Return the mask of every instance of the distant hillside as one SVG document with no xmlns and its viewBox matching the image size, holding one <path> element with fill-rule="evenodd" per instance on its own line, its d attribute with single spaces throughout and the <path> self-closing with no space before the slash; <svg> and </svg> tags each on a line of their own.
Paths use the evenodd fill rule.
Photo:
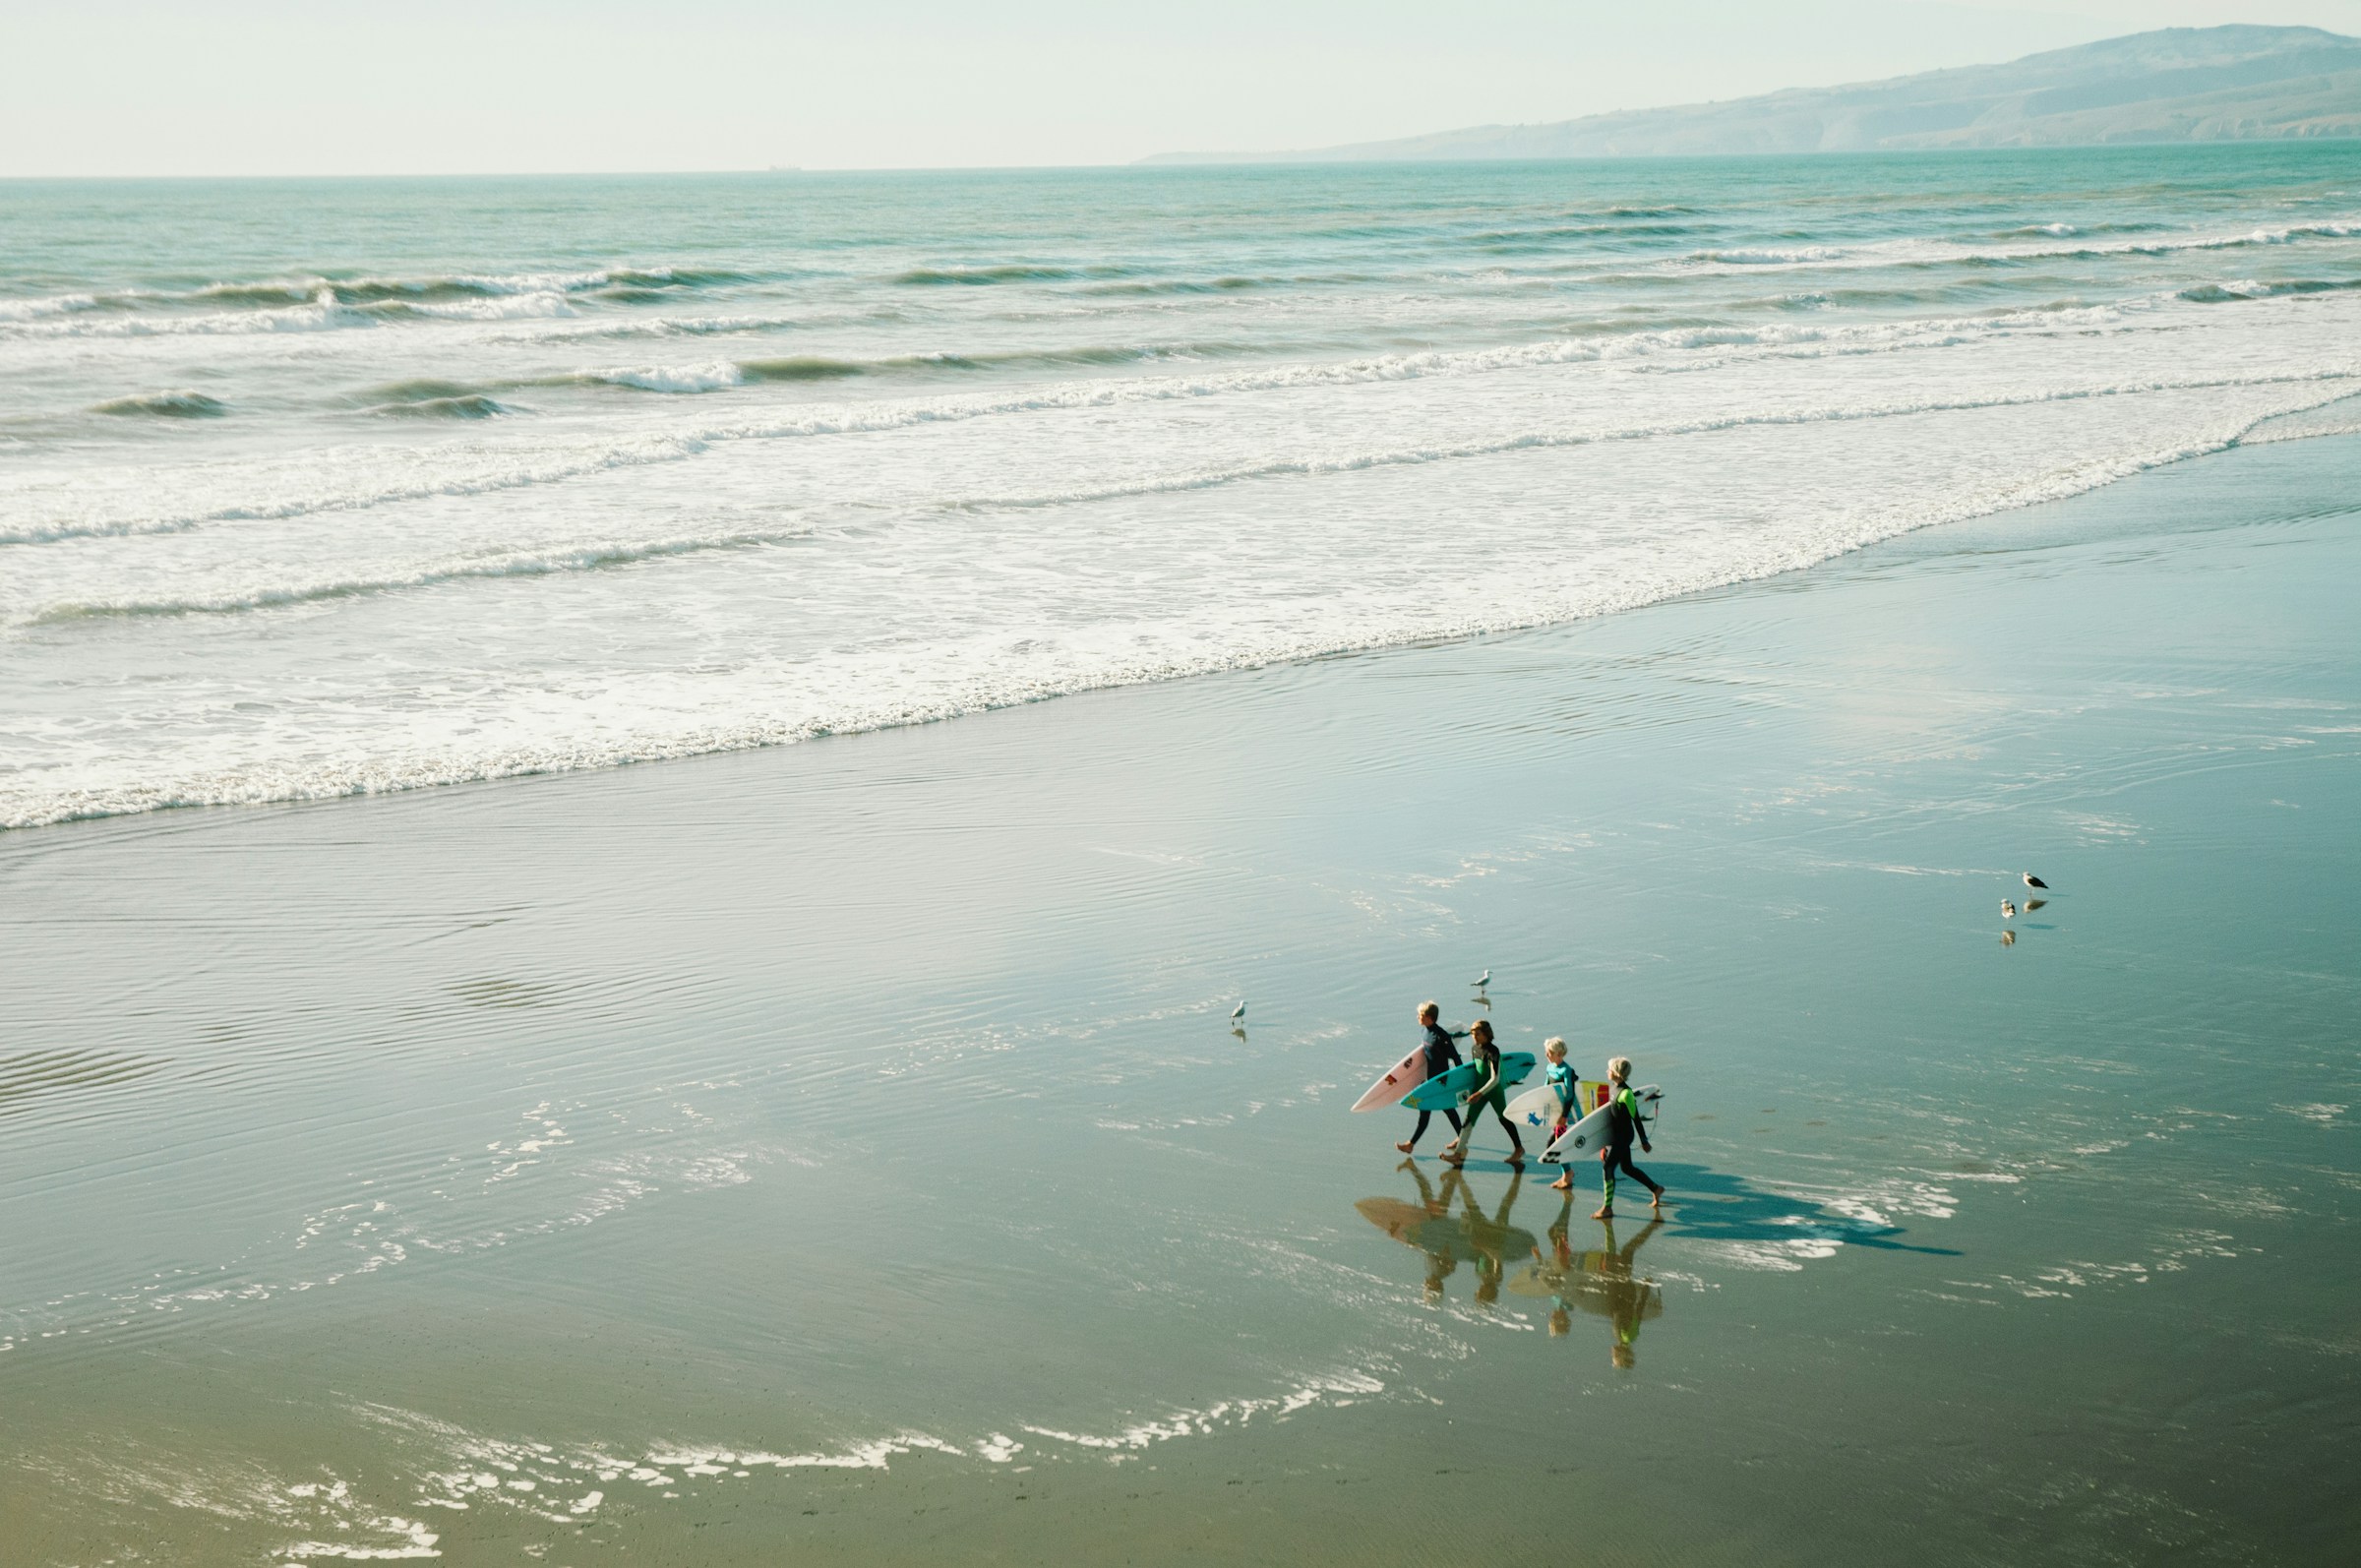
<svg viewBox="0 0 2361 1568">
<path fill-rule="evenodd" d="M 1836 88 L 1789 90 L 1745 99 L 1604 114 L 1549 124 L 1476 127 L 1417 137 L 1294 152 L 1158 154 L 1145 162 L 1447 160 L 1838 151 L 2361 137 L 2361 40 L 2310 28 L 2225 26 L 2155 30 L 2026 57 L 2006 64 L 1964 67 Z"/>
</svg>

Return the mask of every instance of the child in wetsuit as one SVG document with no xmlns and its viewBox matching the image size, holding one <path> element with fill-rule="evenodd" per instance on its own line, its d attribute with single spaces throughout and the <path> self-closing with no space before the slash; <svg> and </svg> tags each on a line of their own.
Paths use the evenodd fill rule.
<svg viewBox="0 0 2361 1568">
<path fill-rule="evenodd" d="M 1561 1037 L 1552 1037 L 1544 1043 L 1544 1055 L 1549 1064 L 1545 1074 L 1545 1084 L 1557 1097 L 1560 1108 L 1551 1129 L 1551 1141 L 1563 1133 L 1567 1125 L 1580 1117 L 1584 1109 L 1579 1105 L 1580 1083 L 1566 1058 L 1568 1047 Z M 1571 1191 L 1572 1185 L 1570 1170 L 1551 1185 L 1553 1190 Z"/>
<path fill-rule="evenodd" d="M 1461 1064 L 1454 1035 L 1439 1024 L 1439 1009 L 1436 1002 L 1429 1000 L 1421 1005 L 1417 1014 L 1423 1038 L 1425 1077 L 1430 1079 Z M 1410 1155 L 1429 1125 L 1430 1113 L 1422 1110 L 1410 1140 L 1397 1143 L 1396 1149 Z M 1456 1136 L 1461 1130 L 1460 1118 L 1455 1112 L 1446 1109 L 1443 1113 Z"/>
<path fill-rule="evenodd" d="M 1471 1063 L 1483 1069 L 1476 1086 L 1461 1100 L 1465 1115 L 1464 1124 L 1458 1138 L 1446 1148 L 1442 1158 L 1455 1166 L 1464 1163 L 1469 1142 L 1483 1113 L 1488 1108 L 1511 1139 L 1513 1152 L 1506 1163 L 1521 1167 L 1525 1153 L 1516 1128 L 1505 1116 L 1506 1099 L 1500 1055 L 1488 1020 L 1479 1020 L 1471 1027 Z"/>
<path fill-rule="evenodd" d="M 1611 1219 L 1618 1168 L 1652 1190 L 1652 1206 L 1661 1208 L 1665 1190 L 1630 1161 L 1630 1145 L 1636 1135 L 1643 1152 L 1652 1152 L 1639 1100 L 1627 1082 L 1632 1065 L 1628 1058 L 1617 1057 L 1608 1062 L 1610 1118 L 1607 1137 L 1599 1154 L 1603 1171 L 1604 1202 L 1593 1218 L 1603 1220 Z"/>
</svg>

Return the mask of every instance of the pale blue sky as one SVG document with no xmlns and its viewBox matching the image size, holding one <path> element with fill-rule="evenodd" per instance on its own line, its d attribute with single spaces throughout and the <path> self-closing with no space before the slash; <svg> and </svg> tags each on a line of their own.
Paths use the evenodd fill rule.
<svg viewBox="0 0 2361 1568">
<path fill-rule="evenodd" d="M 873 0 L 828 5 L 749 0 L 413 0 L 400 5 L 273 0 L 174 4 L 0 0 L 0 175 L 455 172 L 1120 163 L 1157 151 L 1315 147 L 1490 122 L 1538 121 L 1998 59 L 2147 28 L 2240 21 L 2313 25 L 2361 34 L 2361 0 L 1207 0 L 1159 7 L 1061 0 Z"/>
</svg>

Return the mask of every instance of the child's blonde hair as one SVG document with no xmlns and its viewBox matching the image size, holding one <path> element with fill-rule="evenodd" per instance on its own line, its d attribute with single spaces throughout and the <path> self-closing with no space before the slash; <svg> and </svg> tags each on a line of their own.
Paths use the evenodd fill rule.
<svg viewBox="0 0 2361 1568">
<path fill-rule="evenodd" d="M 1551 1061 L 1562 1060 L 1566 1052 L 1566 1043 L 1562 1037 L 1550 1037 L 1544 1044 L 1544 1054 Z"/>
<path fill-rule="evenodd" d="M 1632 1063 L 1629 1058 L 1617 1056 L 1608 1062 L 1609 1079 L 1617 1084 L 1626 1082 L 1632 1069 Z"/>
</svg>

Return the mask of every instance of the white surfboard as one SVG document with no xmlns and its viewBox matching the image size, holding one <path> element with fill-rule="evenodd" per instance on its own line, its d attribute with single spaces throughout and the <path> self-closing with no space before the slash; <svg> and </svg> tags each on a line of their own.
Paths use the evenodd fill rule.
<svg viewBox="0 0 2361 1568">
<path fill-rule="evenodd" d="M 1607 1142 L 1612 1109 L 1611 1102 L 1592 1112 L 1570 1126 L 1544 1149 L 1541 1158 L 1545 1162 L 1562 1162 L 1571 1158 L 1595 1155 Z M 1653 1084 L 1634 1089 L 1645 1113 L 1652 1113 L 1662 1098 L 1662 1090 Z M 1647 1118 L 1653 1120 L 1653 1113 Z"/>
<path fill-rule="evenodd" d="M 1546 1082 L 1522 1093 L 1507 1103 L 1504 1113 L 1510 1124 L 1518 1129 L 1520 1136 L 1538 1136 L 1541 1141 L 1547 1141 L 1563 1113 L 1562 1103 L 1556 1091 Z"/>
</svg>

